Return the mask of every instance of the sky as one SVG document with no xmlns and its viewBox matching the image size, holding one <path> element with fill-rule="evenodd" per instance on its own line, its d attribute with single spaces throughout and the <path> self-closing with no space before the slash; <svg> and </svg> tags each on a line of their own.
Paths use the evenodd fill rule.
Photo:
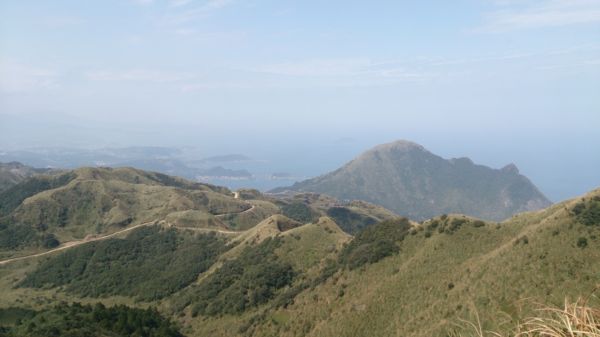
<svg viewBox="0 0 600 337">
<path fill-rule="evenodd" d="M 600 4 L 600 0 L 321 1 L 197 0 L 0 1 L 0 150 L 45 146 L 91 147 L 140 145 L 194 147 L 207 154 L 242 153 L 270 160 L 293 173 L 316 175 L 337 167 L 375 144 L 407 138 L 446 158 L 465 156 L 496 169 L 513 162 L 555 202 L 600 187 Z"/>
</svg>

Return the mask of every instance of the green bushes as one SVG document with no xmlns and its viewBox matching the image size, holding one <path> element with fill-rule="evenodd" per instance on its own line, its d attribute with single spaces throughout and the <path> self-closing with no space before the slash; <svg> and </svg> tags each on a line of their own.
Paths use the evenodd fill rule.
<svg viewBox="0 0 600 337">
<path fill-rule="evenodd" d="M 27 198 L 45 190 L 57 188 L 65 185 L 77 177 L 72 172 L 55 176 L 39 176 L 28 179 L 0 193 L 0 250 L 13 250 L 30 245 L 38 245 L 45 248 L 49 248 L 56 247 L 58 242 L 55 238 L 53 240 L 47 236 L 40 235 L 32 226 L 18 223 L 9 215 L 13 211 Z M 38 223 L 38 230 L 43 231 L 48 227 L 44 224 Z"/>
<path fill-rule="evenodd" d="M 292 202 L 294 203 L 283 205 L 281 208 L 282 213 L 287 217 L 294 220 L 298 221 L 302 223 L 310 223 L 313 219 L 313 215 L 311 209 L 305 204 L 301 202 Z"/>
<path fill-rule="evenodd" d="M 342 268 L 355 269 L 365 265 L 377 262 L 386 257 L 396 254 L 400 251 L 399 243 L 409 234 L 411 227 L 409 220 L 405 218 L 398 218 L 391 220 L 387 220 L 368 227 L 364 229 L 355 236 L 354 239 L 344 246 L 337 260 L 327 260 L 319 275 L 309 283 L 302 284 L 296 287 L 303 289 L 309 287 L 315 287 L 327 280 Z M 282 303 L 287 304 L 291 302 L 292 298 L 288 298 Z"/>
<path fill-rule="evenodd" d="M 225 262 L 222 267 L 209 276 L 196 288 L 193 300 L 192 315 L 200 314 L 211 316 L 222 314 L 237 314 L 267 302 L 276 296 L 277 290 L 291 284 L 294 278 L 295 274 L 290 264 L 279 261 L 274 251 L 281 243 L 281 238 L 270 238 L 255 246 L 246 248 L 237 259 Z"/>
<path fill-rule="evenodd" d="M 154 309 L 143 309 L 132 308 L 122 305 L 106 308 L 103 304 L 89 305 L 81 305 L 77 303 L 70 305 L 62 303 L 53 308 L 28 315 L 17 321 L 15 325 L 10 327 L 0 327 L 0 337 L 59 337 L 63 336 L 76 337 L 102 337 L 106 336 L 117 337 L 135 336 L 140 337 L 184 337 L 170 320 L 164 318 Z"/>
<path fill-rule="evenodd" d="M 368 263 L 374 263 L 386 257 L 399 252 L 399 248 L 395 242 L 386 240 L 384 241 L 379 241 L 365 244 L 358 246 L 343 257 L 342 262 L 347 265 L 350 269 L 354 269 Z"/>
<path fill-rule="evenodd" d="M 485 226 L 485 222 L 478 220 L 471 220 L 467 218 L 463 218 L 449 217 L 447 215 L 443 215 L 438 219 L 432 219 L 426 227 L 427 231 L 432 232 L 434 228 L 440 233 L 452 234 L 462 227 L 465 224 L 471 222 L 472 226 L 477 228 Z M 426 237 L 430 237 L 431 235 L 426 232 Z"/>
<path fill-rule="evenodd" d="M 340 227 L 343 230 L 348 233 L 352 234 L 356 233 L 365 228 L 378 222 L 377 220 L 369 216 L 357 213 L 347 208 L 343 207 L 332 207 L 327 210 L 327 215 L 333 219 Z"/>
<path fill-rule="evenodd" d="M 485 226 L 485 222 L 484 222 L 480 220 L 476 220 L 472 222 L 473 226 L 477 228 Z"/>
<path fill-rule="evenodd" d="M 600 197 L 597 196 L 586 202 L 585 200 L 576 204 L 572 209 L 572 212 L 575 216 L 578 222 L 587 226 L 600 226 Z"/>
<path fill-rule="evenodd" d="M 466 219 L 455 218 L 450 222 L 450 226 L 446 228 L 449 233 L 452 233 L 459 229 L 462 225 L 468 222 L 468 220 Z"/>
<path fill-rule="evenodd" d="M 60 244 L 59 240 L 56 238 L 54 234 L 45 234 L 42 238 L 42 246 L 45 248 L 50 249 L 58 247 Z"/>
<path fill-rule="evenodd" d="M 38 240 L 38 233 L 34 229 L 29 226 L 19 225 L 13 223 L 11 219 L 7 217 L 8 218 L 0 219 L 0 250 L 15 250 L 23 246 L 34 243 Z"/>
<path fill-rule="evenodd" d="M 20 183 L 1 193 L 0 194 L 0 216 L 7 215 L 15 209 L 27 198 L 43 191 L 60 187 L 65 185 L 77 177 L 74 173 L 66 173 L 56 176 L 41 176 L 28 179 Z"/>
<path fill-rule="evenodd" d="M 214 234 L 207 234 L 185 237 L 180 237 L 175 230 L 162 230 L 157 226 L 137 229 L 125 239 L 112 239 L 87 244 L 69 250 L 44 262 L 20 283 L 20 287 L 66 286 L 66 290 L 83 296 L 99 297 L 109 295 L 122 295 L 135 297 L 140 300 L 155 300 L 166 296 L 186 286 L 195 280 L 200 273 L 208 269 L 220 254 L 226 250 L 225 241 Z"/>
<path fill-rule="evenodd" d="M 373 263 L 398 252 L 399 248 L 397 242 L 402 241 L 407 234 L 411 226 L 407 218 L 400 218 L 399 219 L 384 221 L 369 227 L 358 233 L 352 241 L 346 245 L 340 254 L 339 263 L 346 266 L 350 269 L 354 269 L 368 263 Z"/>
</svg>

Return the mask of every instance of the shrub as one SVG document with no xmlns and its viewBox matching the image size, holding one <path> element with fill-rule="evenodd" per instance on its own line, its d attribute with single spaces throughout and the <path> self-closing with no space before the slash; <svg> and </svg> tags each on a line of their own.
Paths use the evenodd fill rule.
<svg viewBox="0 0 600 337">
<path fill-rule="evenodd" d="M 480 220 L 476 220 L 473 222 L 473 226 L 476 227 L 476 228 L 485 226 L 485 222 L 484 222 Z"/>
<path fill-rule="evenodd" d="M 250 308 L 259 306 L 275 297 L 277 290 L 291 284 L 295 275 L 291 265 L 280 261 L 274 251 L 282 242 L 280 238 L 268 238 L 258 245 L 245 248 L 238 258 L 224 263 L 222 267 L 206 278 L 196 289 L 194 294 L 192 311 L 194 315 L 201 314 L 211 316 L 222 314 L 239 314 Z"/>
<path fill-rule="evenodd" d="M 572 212 L 575 216 L 578 222 L 587 226 L 600 226 L 600 203 L 595 196 L 592 200 L 579 202 L 572 208 Z"/>
<path fill-rule="evenodd" d="M 449 232 L 451 233 L 457 230 L 464 224 L 468 222 L 468 220 L 466 219 L 462 219 L 456 218 L 452 220 L 449 228 Z"/>
<path fill-rule="evenodd" d="M 376 224 L 377 220 L 369 216 L 357 213 L 347 208 L 343 207 L 332 207 L 327 210 L 327 215 L 333 219 L 340 227 L 343 230 L 348 233 L 354 234 L 367 227 Z"/>
<path fill-rule="evenodd" d="M 46 234 L 42 239 L 42 246 L 45 248 L 50 248 L 48 249 L 54 248 L 59 246 L 60 244 L 59 240 L 52 234 Z"/>
<path fill-rule="evenodd" d="M 400 251 L 397 242 L 402 241 L 409 231 L 411 226 L 407 218 L 399 218 L 399 219 L 384 221 L 369 227 L 358 233 L 352 241 L 344 247 L 340 255 L 339 261 L 341 265 L 345 265 L 350 269 L 354 269 L 368 263 L 373 263 Z"/>
<path fill-rule="evenodd" d="M 186 286 L 195 280 L 200 273 L 208 269 L 214 262 L 219 254 L 226 250 L 225 241 L 212 233 L 193 236 L 180 237 L 175 230 L 162 230 L 157 226 L 136 229 L 126 239 L 111 239 L 90 243 L 73 248 L 44 262 L 21 282 L 18 286 L 38 288 L 46 286 L 66 286 L 66 290 L 83 296 L 99 297 L 106 295 L 122 295 L 136 297 L 141 300 L 155 300 L 166 296 Z"/>
<path fill-rule="evenodd" d="M 311 209 L 305 204 L 301 202 L 292 202 L 294 203 L 283 205 L 281 208 L 283 214 L 289 218 L 298 221 L 302 223 L 310 223 L 313 219 L 313 215 Z"/>
<path fill-rule="evenodd" d="M 73 173 L 66 173 L 56 176 L 39 176 L 28 179 L 0 193 L 0 216 L 7 215 L 15 209 L 27 198 L 43 191 L 57 188 L 66 185 L 77 176 Z"/>
<path fill-rule="evenodd" d="M 437 227 L 439 233 L 443 233 L 452 234 L 460 228 L 464 224 L 469 222 L 470 220 L 466 218 L 453 218 L 445 217 L 442 222 L 440 222 L 438 226 L 437 224 L 429 229 Z M 473 227 L 481 227 L 485 225 L 484 221 L 477 220 L 473 222 Z M 432 221 L 437 223 L 437 220 Z"/>
<path fill-rule="evenodd" d="M 156 309 L 138 309 L 120 305 L 108 308 L 101 304 L 92 305 L 83 305 L 76 303 L 69 305 L 62 303 L 52 308 L 30 314 L 17 321 L 13 326 L 4 328 L 4 332 L 0 330 L 0 335 L 14 337 L 26 337 L 80 336 L 101 337 L 105 336 L 124 337 L 129 336 L 152 337 L 183 337 L 174 324 L 169 320 L 162 317 Z"/>
<path fill-rule="evenodd" d="M 428 229 L 432 229 L 432 230 L 438 227 L 440 223 L 439 222 L 438 220 L 433 220 L 429 223 L 428 228 Z"/>
<path fill-rule="evenodd" d="M 582 248 L 583 248 L 587 247 L 588 243 L 587 238 L 583 237 L 579 237 L 577 241 L 577 247 Z"/>
<path fill-rule="evenodd" d="M 7 250 L 14 250 L 20 247 L 31 244 L 35 244 L 39 238 L 38 234 L 32 227 L 13 223 L 10 218 L 0 219 L 0 249 Z"/>
</svg>

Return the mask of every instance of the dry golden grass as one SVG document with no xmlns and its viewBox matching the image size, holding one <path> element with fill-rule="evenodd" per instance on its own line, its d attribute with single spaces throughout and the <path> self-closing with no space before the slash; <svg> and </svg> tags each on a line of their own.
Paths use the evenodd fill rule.
<svg viewBox="0 0 600 337">
<path fill-rule="evenodd" d="M 468 321 L 463 321 L 459 326 L 460 332 L 453 332 L 448 335 L 452 337 L 600 337 L 600 309 L 594 307 L 589 304 L 590 295 L 587 299 L 580 298 L 573 302 L 566 300 L 563 307 L 541 306 L 535 312 L 536 314 L 523 320 L 514 327 L 511 331 L 505 332 L 488 331 L 483 329 L 477 314 L 474 322 Z"/>
</svg>

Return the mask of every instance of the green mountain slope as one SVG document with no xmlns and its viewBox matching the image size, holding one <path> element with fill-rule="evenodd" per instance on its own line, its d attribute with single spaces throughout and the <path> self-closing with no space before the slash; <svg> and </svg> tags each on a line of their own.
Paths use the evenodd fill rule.
<svg viewBox="0 0 600 337">
<path fill-rule="evenodd" d="M 129 168 L 84 168 L 50 176 L 42 175 L 23 181 L 0 194 L 0 253 L 7 255 L 19 253 L 25 255 L 32 250 L 47 249 L 53 248 L 62 242 L 90 239 L 129 228 L 138 225 L 168 219 L 176 224 L 189 222 L 189 215 L 181 211 L 193 210 L 204 215 L 192 217 L 195 226 L 209 226 L 216 223 L 223 223 L 218 218 L 224 215 L 241 213 L 253 207 L 250 203 L 235 198 L 232 192 L 225 188 L 196 183 L 162 174 L 142 171 Z M 259 223 L 262 218 L 250 220 Z M 257 213 L 261 207 L 257 205 Z"/>
<path fill-rule="evenodd" d="M 395 241 L 399 250 L 377 261 L 352 268 L 343 260 L 348 254 L 341 253 L 338 267 L 324 283 L 300 293 L 291 305 L 268 313 L 265 322 L 254 326 L 253 336 L 445 336 L 462 319 L 475 320 L 477 314 L 486 329 L 502 330 L 531 312 L 534 303 L 562 305 L 566 297 L 573 299 L 586 295 L 594 289 L 600 279 L 600 190 L 596 190 L 585 197 L 559 204 L 539 212 L 520 214 L 502 224 L 488 223 L 462 216 L 449 216 L 433 219 L 411 229 L 407 235 Z M 381 238 L 390 237 L 390 228 L 382 228 Z M 367 230 L 377 232 L 379 226 L 375 225 Z"/>
<path fill-rule="evenodd" d="M 78 295 L 96 297 L 108 295 L 125 295 L 141 300 L 151 300 L 163 298 L 190 284 L 213 264 L 218 256 L 227 250 L 224 239 L 217 237 L 214 233 L 185 235 L 172 229 L 161 230 L 158 226 L 140 228 L 125 238 L 94 242 L 71 249 L 41 265 L 35 273 L 28 276 L 18 285 L 33 288 L 64 286 L 66 290 Z"/>
<path fill-rule="evenodd" d="M 0 257 L 21 256 L 56 248 L 64 244 L 80 241 L 93 240 L 138 226 L 163 221 L 170 226 L 184 229 L 220 229 L 226 231 L 243 231 L 251 228 L 272 215 L 281 213 L 302 223 L 310 222 L 328 214 L 334 218 L 339 213 L 345 217 L 339 222 L 346 231 L 351 232 L 395 215 L 380 207 L 365 203 L 340 205 L 337 200 L 323 196 L 311 196 L 287 198 L 274 198 L 250 191 L 234 193 L 226 188 L 193 182 L 179 178 L 130 168 L 82 168 L 49 175 L 37 175 L 23 181 L 0 193 Z M 331 211 L 334 206 L 336 213 Z"/>
<path fill-rule="evenodd" d="M 459 213 L 499 221 L 519 212 L 546 208 L 550 203 L 528 179 L 519 173 L 515 165 L 509 165 L 502 169 L 498 170 L 475 164 L 466 158 L 446 160 L 429 152 L 421 146 L 407 141 L 400 141 L 378 146 L 366 152 L 337 170 L 319 177 L 297 183 L 290 187 L 277 189 L 273 192 L 281 192 L 286 190 L 327 194 L 342 200 L 364 200 L 380 205 L 397 213 L 416 220 L 422 220 L 446 213 Z"/>
<path fill-rule="evenodd" d="M 501 331 L 532 311 L 532 302 L 561 305 L 565 299 L 589 294 L 600 282 L 600 189 L 539 211 L 522 213 L 500 223 L 455 214 L 443 215 L 418 223 L 398 217 L 380 207 L 361 202 L 344 203 L 327 196 L 309 193 L 278 199 L 255 192 L 231 193 L 216 187 L 200 185 L 174 178 L 157 178 L 153 173 L 125 170 L 84 170 L 72 171 L 76 177 L 65 184 L 27 198 L 11 213 L 11 217 L 32 200 L 73 188 L 80 181 L 124 185 L 130 193 L 115 194 L 114 199 L 131 198 L 139 204 L 143 194 L 152 196 L 154 189 L 189 200 L 194 193 L 203 192 L 219 201 L 211 203 L 237 210 L 241 216 L 259 209 L 264 213 L 274 212 L 244 230 L 228 216 L 213 215 L 205 203 L 195 204 L 186 209 L 163 213 L 151 208 L 134 208 L 138 213 L 167 214 L 147 225 L 141 226 L 105 239 L 81 244 L 48 254 L 0 264 L 0 326 L 7 323 L 14 336 L 26 336 L 27 326 L 15 322 L 14 315 L 44 325 L 39 317 L 49 315 L 63 326 L 64 317 L 56 316 L 52 308 L 61 301 L 110 306 L 117 304 L 144 309 L 155 306 L 163 318 L 174 322 L 174 327 L 187 336 L 447 336 L 461 319 L 474 320 L 477 315 L 485 328 Z M 349 235 L 328 213 L 339 208 L 358 215 L 375 219 L 375 223 L 354 227 L 354 236 Z M 355 216 L 338 216 L 340 223 Z M 204 222 L 209 214 L 214 222 Z"/>
</svg>

